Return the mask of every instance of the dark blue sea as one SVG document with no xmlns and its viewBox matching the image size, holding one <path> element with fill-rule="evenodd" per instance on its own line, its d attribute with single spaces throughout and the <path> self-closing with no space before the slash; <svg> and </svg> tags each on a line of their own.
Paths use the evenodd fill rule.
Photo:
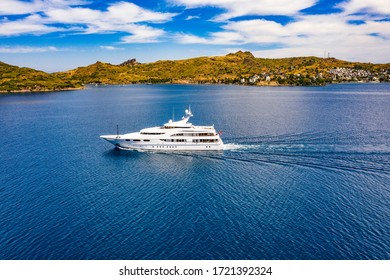
<svg viewBox="0 0 390 280">
<path fill-rule="evenodd" d="M 84 90 L 52 93 L 1 95 L 0 102 L 0 259 L 128 259 L 132 260 L 147 259 L 237 259 L 327 260 L 340 259 L 390 259 L 390 84 L 344 84 L 321 87 L 262 87 L 198 85 L 140 85 L 91 87 Z M 98 136 L 104 134 L 115 134 L 117 124 L 121 133 L 138 131 L 142 128 L 161 125 L 173 117 L 180 118 L 190 103 L 194 115 L 190 122 L 196 125 L 215 125 L 226 145 L 224 152 L 142 152 L 118 150 Z"/>
</svg>

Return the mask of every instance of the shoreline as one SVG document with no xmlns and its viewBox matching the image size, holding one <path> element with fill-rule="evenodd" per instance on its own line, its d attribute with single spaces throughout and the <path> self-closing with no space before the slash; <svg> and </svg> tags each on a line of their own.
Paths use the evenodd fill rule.
<svg viewBox="0 0 390 280">
<path fill-rule="evenodd" d="M 176 85 L 230 85 L 241 86 L 264 87 L 321 87 L 333 84 L 370 84 L 389 83 L 387 82 L 338 82 L 328 83 L 320 85 L 307 85 L 283 84 L 274 83 L 250 84 L 236 84 L 214 83 L 188 83 L 190 82 L 182 83 L 178 83 L 174 82 L 172 83 L 154 83 L 150 84 L 144 83 L 115 84 L 86 84 L 82 87 L 74 88 L 49 89 L 33 90 L 25 90 L 27 89 L 19 90 L 14 90 L 10 91 L 0 90 L 0 95 L 13 94 L 20 94 L 39 93 L 58 92 L 69 91 L 82 90 L 93 87 L 100 86 L 118 86 L 139 85 L 165 85 L 169 84 Z"/>
<path fill-rule="evenodd" d="M 68 88 L 54 89 L 48 90 L 50 89 L 33 90 L 29 90 L 25 89 L 21 90 L 14 90 L 10 91 L 0 90 L 0 94 L 5 94 L 22 93 L 20 94 L 27 93 L 38 93 L 43 92 L 41 93 L 52 92 L 57 92 L 68 91 L 81 90 L 85 89 L 85 86 L 81 87 L 75 88 Z"/>
</svg>

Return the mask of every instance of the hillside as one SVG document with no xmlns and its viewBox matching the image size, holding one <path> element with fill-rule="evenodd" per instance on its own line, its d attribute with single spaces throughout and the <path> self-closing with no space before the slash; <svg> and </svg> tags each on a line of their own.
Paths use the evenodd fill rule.
<svg viewBox="0 0 390 280">
<path fill-rule="evenodd" d="M 98 62 L 91 65 L 63 72 L 51 74 L 27 68 L 21 68 L 0 62 L 0 92 L 60 90 L 72 88 L 79 88 L 86 84 L 119 84 L 142 83 L 213 83 L 259 85 L 322 85 L 334 82 L 390 82 L 390 64 L 353 63 L 332 58 L 302 57 L 274 59 L 256 58 L 252 53 L 240 51 L 223 56 L 203 57 L 181 60 L 166 60 L 149 63 L 139 63 L 134 58 L 118 65 L 113 65 L 108 63 Z"/>
<path fill-rule="evenodd" d="M 9 92 L 20 92 L 43 91 L 52 91 L 79 88 L 83 86 L 77 81 L 72 81 L 65 77 L 61 77 L 54 74 L 49 74 L 42 71 L 38 71 L 30 68 L 22 68 L 15 66 L 10 65 L 0 62 L 0 93 Z"/>
<path fill-rule="evenodd" d="M 85 83 L 123 84 L 136 83 L 211 83 L 269 85 L 321 85 L 332 82 L 355 81 L 390 81 L 390 64 L 352 63 L 331 58 L 303 57 L 276 59 L 255 58 L 250 52 L 239 51 L 225 56 L 203 57 L 174 61 L 166 60 L 142 64 L 138 63 L 115 65 L 100 62 L 84 67 L 61 73 L 62 76 Z"/>
</svg>

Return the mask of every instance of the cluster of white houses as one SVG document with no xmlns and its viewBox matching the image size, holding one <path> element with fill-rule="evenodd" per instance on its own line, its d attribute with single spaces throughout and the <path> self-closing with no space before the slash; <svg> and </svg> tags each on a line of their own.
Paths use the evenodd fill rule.
<svg viewBox="0 0 390 280">
<path fill-rule="evenodd" d="M 367 81 L 379 82 L 380 78 L 378 74 L 375 74 L 368 70 L 349 68 L 340 67 L 333 69 L 329 70 L 329 74 L 331 74 L 334 81 L 338 80 L 347 81 Z"/>
<path fill-rule="evenodd" d="M 257 84 L 261 81 L 269 82 L 271 81 L 280 79 L 285 80 L 289 78 L 297 79 L 301 77 L 308 77 L 314 81 L 318 79 L 328 79 L 328 82 L 334 81 L 335 82 L 390 82 L 390 69 L 383 69 L 379 71 L 373 72 L 368 70 L 362 69 L 349 68 L 341 67 L 331 69 L 326 72 L 320 72 L 312 73 L 308 75 L 304 74 L 289 74 L 281 72 L 277 73 L 268 73 L 256 74 L 248 78 L 241 78 L 240 81 L 243 84 Z"/>
</svg>

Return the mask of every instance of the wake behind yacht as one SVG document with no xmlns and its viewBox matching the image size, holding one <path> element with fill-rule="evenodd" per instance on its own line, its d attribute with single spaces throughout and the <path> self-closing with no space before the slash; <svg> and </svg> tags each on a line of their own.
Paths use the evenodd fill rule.
<svg viewBox="0 0 390 280">
<path fill-rule="evenodd" d="M 180 121 L 174 121 L 170 120 L 162 126 L 146 128 L 138 132 L 130 133 L 119 135 L 102 135 L 101 137 L 120 149 L 131 150 L 182 150 L 192 151 L 215 150 L 223 150 L 223 142 L 219 135 L 222 133 L 217 133 L 214 126 L 195 126 L 188 122 L 193 115 L 189 106 L 189 108 L 185 110 L 185 117 L 184 115 Z"/>
</svg>

